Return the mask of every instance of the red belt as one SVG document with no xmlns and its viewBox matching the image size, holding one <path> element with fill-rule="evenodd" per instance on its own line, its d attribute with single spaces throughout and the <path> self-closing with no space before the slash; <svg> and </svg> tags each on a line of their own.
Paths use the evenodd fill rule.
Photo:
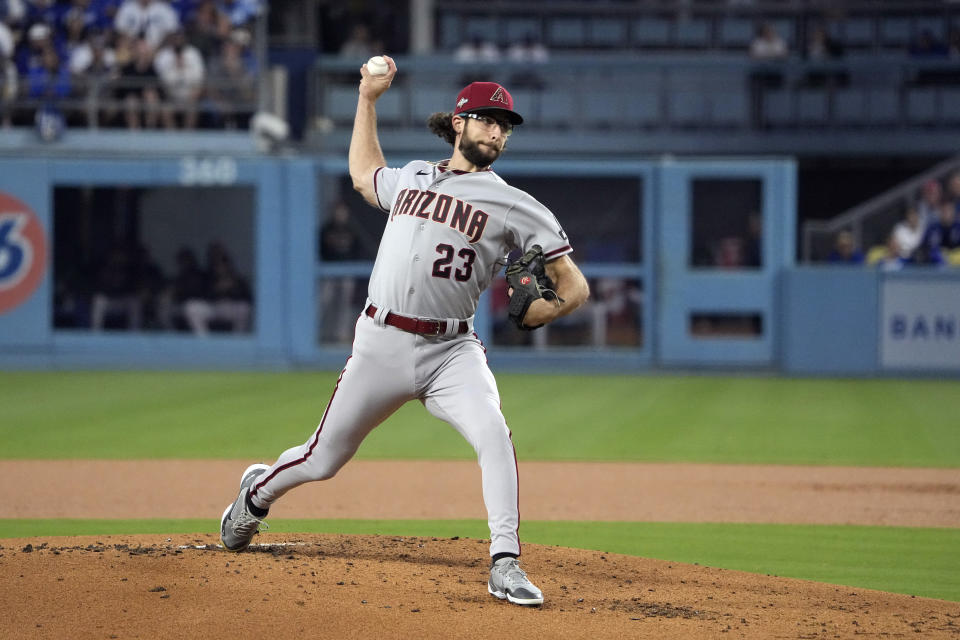
<svg viewBox="0 0 960 640">
<path fill-rule="evenodd" d="M 388 311 L 384 320 L 385 324 L 390 325 L 405 331 L 412 333 L 426 335 L 445 335 L 447 330 L 447 321 L 398 315 Z M 466 334 L 469 330 L 468 321 L 457 320 L 456 334 Z M 366 315 L 373 318 L 379 309 L 371 303 L 365 310 Z"/>
</svg>

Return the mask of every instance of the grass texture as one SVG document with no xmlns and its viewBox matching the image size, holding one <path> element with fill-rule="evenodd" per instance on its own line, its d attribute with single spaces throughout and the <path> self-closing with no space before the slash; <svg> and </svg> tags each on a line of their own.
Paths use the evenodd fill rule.
<svg viewBox="0 0 960 640">
<path fill-rule="evenodd" d="M 538 376 L 503 374 L 498 376 L 503 406 L 521 460 L 639 461 L 937 467 L 960 468 L 960 385 L 955 381 L 921 380 L 848 380 L 689 376 Z M 0 459 L 268 458 L 307 439 L 316 427 L 334 387 L 338 373 L 108 372 L 1 372 L 0 377 Z M 370 435 L 360 449 L 359 457 L 407 459 L 472 459 L 475 453 L 451 427 L 431 417 L 418 402 L 409 403 Z"/>
<path fill-rule="evenodd" d="M 588 549 L 780 576 L 956 601 L 960 601 L 960 529 L 801 525 L 573 522 L 524 521 L 521 532 L 525 542 Z M 0 538 L 151 533 L 156 534 L 213 533 L 217 528 L 217 521 L 209 520 L 0 520 Z M 398 521 L 352 520 L 271 520 L 271 533 L 326 533 L 488 538 L 488 529 L 482 520 Z M 486 553 L 486 547 L 480 547 L 477 553 Z"/>
</svg>

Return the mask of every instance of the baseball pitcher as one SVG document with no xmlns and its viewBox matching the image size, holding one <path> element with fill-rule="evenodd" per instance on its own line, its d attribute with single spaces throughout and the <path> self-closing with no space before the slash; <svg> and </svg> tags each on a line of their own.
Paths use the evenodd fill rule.
<svg viewBox="0 0 960 640">
<path fill-rule="evenodd" d="M 258 531 L 271 505 L 289 490 L 303 483 L 331 478 L 353 456 L 368 433 L 408 401 L 419 399 L 431 414 L 449 423 L 475 448 L 482 473 L 482 491 L 491 535 L 489 593 L 519 605 L 542 605 L 543 595 L 519 566 L 518 470 L 514 445 L 501 409 L 498 390 L 472 323 L 480 295 L 507 264 L 507 256 L 517 249 L 523 256 L 507 267 L 510 318 L 522 329 L 534 329 L 576 309 L 588 298 L 588 283 L 570 257 L 569 240 L 553 214 L 530 195 L 505 183 L 491 168 L 504 149 L 513 128 L 523 122 L 506 88 L 491 82 L 473 82 L 457 95 L 452 112 L 434 114 L 429 120 L 430 129 L 453 146 L 451 158 L 438 162 L 415 161 L 398 168 L 388 167 L 378 143 L 375 102 L 389 88 L 397 70 L 395 62 L 385 55 L 389 69 L 379 76 L 362 66 L 356 115 L 349 152 L 349 168 L 355 189 L 387 218 L 363 310 L 356 324 L 353 348 L 318 427 L 305 443 L 285 451 L 273 465 L 253 465 L 242 474 L 240 494 L 221 516 L 221 543 L 230 551 L 243 551 Z"/>
</svg>

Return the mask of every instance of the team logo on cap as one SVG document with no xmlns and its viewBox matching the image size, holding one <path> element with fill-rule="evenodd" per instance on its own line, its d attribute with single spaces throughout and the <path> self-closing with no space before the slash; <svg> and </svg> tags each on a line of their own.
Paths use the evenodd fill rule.
<svg viewBox="0 0 960 640">
<path fill-rule="evenodd" d="M 46 265 L 46 245 L 45 234 L 35 213 L 23 203 L 5 193 L 0 192 L 0 314 L 5 312 L 19 305 L 30 297 L 37 288 L 43 277 Z"/>
<path fill-rule="evenodd" d="M 500 102 L 509 107 L 510 105 L 507 99 L 503 88 L 499 86 L 489 100 L 492 102 Z"/>
<path fill-rule="evenodd" d="M 457 102 L 456 108 L 460 108 L 461 107 L 468 102 L 468 98 L 464 97 Z"/>
</svg>

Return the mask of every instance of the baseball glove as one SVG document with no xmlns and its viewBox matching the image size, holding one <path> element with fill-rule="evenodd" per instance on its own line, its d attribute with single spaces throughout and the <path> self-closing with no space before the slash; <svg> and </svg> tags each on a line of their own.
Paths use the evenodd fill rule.
<svg viewBox="0 0 960 640">
<path fill-rule="evenodd" d="M 518 328 L 525 330 L 532 330 L 544 325 L 539 325 L 531 327 L 524 324 L 523 319 L 530 305 L 536 300 L 541 298 L 552 301 L 564 302 L 554 290 L 554 284 L 546 273 L 544 256 L 540 245 L 534 245 L 518 259 L 509 265 L 506 270 L 506 281 L 513 291 L 508 306 L 508 315 Z"/>
</svg>

